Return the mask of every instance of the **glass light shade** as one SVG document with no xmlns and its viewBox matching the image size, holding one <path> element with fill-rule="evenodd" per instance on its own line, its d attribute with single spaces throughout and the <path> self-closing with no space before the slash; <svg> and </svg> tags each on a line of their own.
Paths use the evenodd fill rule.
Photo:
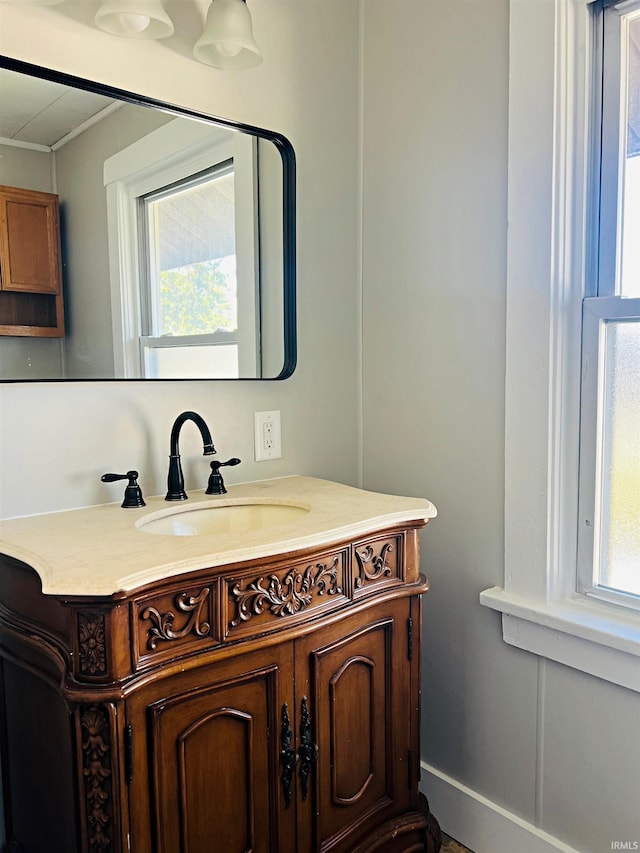
<svg viewBox="0 0 640 853">
<path fill-rule="evenodd" d="M 56 5 L 64 1 L 62 0 L 0 0 L 0 2 L 12 5 L 21 6 L 47 6 Z"/>
<path fill-rule="evenodd" d="M 174 31 L 174 25 L 165 10 L 161 0 L 104 0 L 95 15 L 95 24 L 104 31 L 114 35 L 136 38 L 160 39 L 170 36 Z"/>
<path fill-rule="evenodd" d="M 193 51 L 195 58 L 202 63 L 225 69 L 244 69 L 256 66 L 262 62 L 262 54 L 254 38 L 250 13 L 244 0 L 213 0 L 208 11 L 204 30 Z"/>
</svg>

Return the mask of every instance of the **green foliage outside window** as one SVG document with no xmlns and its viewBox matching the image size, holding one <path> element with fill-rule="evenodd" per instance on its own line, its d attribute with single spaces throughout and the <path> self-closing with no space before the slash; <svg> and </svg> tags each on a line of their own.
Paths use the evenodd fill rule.
<svg viewBox="0 0 640 853">
<path fill-rule="evenodd" d="M 237 325 L 236 298 L 228 278 L 220 269 L 221 264 L 220 260 L 211 260 L 160 272 L 160 335 L 186 335 L 209 334 L 219 329 L 233 332 Z"/>
</svg>

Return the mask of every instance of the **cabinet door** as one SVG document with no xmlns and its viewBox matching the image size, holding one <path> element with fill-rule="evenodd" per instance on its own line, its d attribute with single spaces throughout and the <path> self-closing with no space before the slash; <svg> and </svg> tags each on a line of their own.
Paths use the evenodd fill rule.
<svg viewBox="0 0 640 853">
<path fill-rule="evenodd" d="M 280 775 L 281 706 L 292 703 L 292 643 L 178 675 L 143 690 L 132 700 L 128 719 L 133 729 L 134 777 L 130 791 L 130 817 L 132 832 L 132 849 L 137 853 L 268 853 L 275 851 L 295 852 L 295 809 L 285 807 Z"/>
<path fill-rule="evenodd" d="M 308 750 L 311 767 L 305 790 L 305 767 L 302 759 L 298 780 L 298 815 L 301 850 L 347 853 L 374 828 L 411 808 L 416 776 L 411 767 L 412 727 L 416 722 L 416 704 L 411 702 L 408 628 L 410 613 L 410 600 L 405 598 L 376 607 L 317 633 L 296 643 L 296 705 L 298 712 L 298 750 L 303 760 L 307 735 L 313 746 Z"/>
<path fill-rule="evenodd" d="M 29 191 L 16 188 L 0 188 L 0 289 L 7 291 L 53 294 L 59 293 L 61 280 L 58 199 L 54 194 Z"/>
</svg>

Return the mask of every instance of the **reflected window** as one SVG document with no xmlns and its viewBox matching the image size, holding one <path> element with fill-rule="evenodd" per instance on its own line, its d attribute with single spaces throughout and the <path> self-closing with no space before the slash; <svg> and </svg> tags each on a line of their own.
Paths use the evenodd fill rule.
<svg viewBox="0 0 640 853">
<path fill-rule="evenodd" d="M 163 378 L 207 375 L 232 378 L 239 376 L 238 353 L 238 304 L 236 266 L 234 163 L 229 160 L 202 174 L 146 194 L 139 199 L 139 212 L 141 223 L 141 312 L 142 316 L 141 361 L 146 378 Z"/>
<path fill-rule="evenodd" d="M 270 311 L 278 309 L 278 301 L 263 315 L 263 280 L 271 285 L 270 275 L 262 271 L 262 250 L 279 244 L 268 231 L 263 240 L 260 225 L 262 209 L 269 208 L 269 200 L 260 198 L 258 150 L 256 137 L 202 124 L 171 121 L 106 160 L 105 169 L 113 293 L 112 312 L 115 375 L 136 378 L 259 378 L 262 374 L 264 328 L 270 329 Z"/>
</svg>

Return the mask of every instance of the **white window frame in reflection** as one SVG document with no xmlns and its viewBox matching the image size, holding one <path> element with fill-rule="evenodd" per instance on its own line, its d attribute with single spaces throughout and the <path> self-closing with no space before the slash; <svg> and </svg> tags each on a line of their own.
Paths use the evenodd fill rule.
<svg viewBox="0 0 640 853">
<path fill-rule="evenodd" d="M 236 334 L 221 331 L 211 335 L 171 336 L 161 337 L 140 336 L 140 355 L 146 378 L 182 379 L 191 375 L 195 377 L 209 376 L 219 379 L 231 379 L 239 377 L 239 349 Z"/>
<path fill-rule="evenodd" d="M 148 342 L 144 341 L 145 324 L 141 296 L 139 199 L 145 195 L 231 160 L 235 166 L 236 271 L 238 286 L 238 376 L 257 377 L 261 375 L 260 355 L 261 351 L 259 314 L 260 288 L 258 267 L 257 142 L 255 137 L 201 123 L 176 119 L 152 132 L 105 161 L 104 178 L 107 200 L 113 338 L 114 346 L 114 374 L 116 378 L 146 378 L 145 365 L 148 361 Z M 237 378 L 226 376 L 207 376 L 204 368 L 191 378 Z M 175 378 L 163 375 L 155 378 Z"/>
<path fill-rule="evenodd" d="M 240 374 L 239 362 L 240 348 L 238 316 L 238 291 L 235 273 L 235 199 L 224 220 L 211 224 L 213 232 L 216 226 L 233 235 L 233 252 L 232 313 L 233 328 L 210 328 L 196 332 L 179 334 L 167 331 L 162 321 L 161 298 L 162 277 L 161 260 L 161 244 L 163 239 L 157 214 L 157 205 L 180 196 L 192 200 L 191 190 L 209 186 L 214 188 L 218 179 L 231 177 L 233 182 L 235 168 L 233 159 L 229 159 L 198 175 L 152 192 L 139 199 L 140 288 L 142 332 L 140 339 L 141 365 L 144 378 L 237 378 Z M 184 268 L 192 262 L 188 246 L 182 248 L 180 262 Z M 188 207 L 181 210 L 190 223 L 197 212 Z M 207 247 L 207 255 L 215 251 L 216 239 Z M 208 256 L 206 260 L 222 260 Z"/>
</svg>

